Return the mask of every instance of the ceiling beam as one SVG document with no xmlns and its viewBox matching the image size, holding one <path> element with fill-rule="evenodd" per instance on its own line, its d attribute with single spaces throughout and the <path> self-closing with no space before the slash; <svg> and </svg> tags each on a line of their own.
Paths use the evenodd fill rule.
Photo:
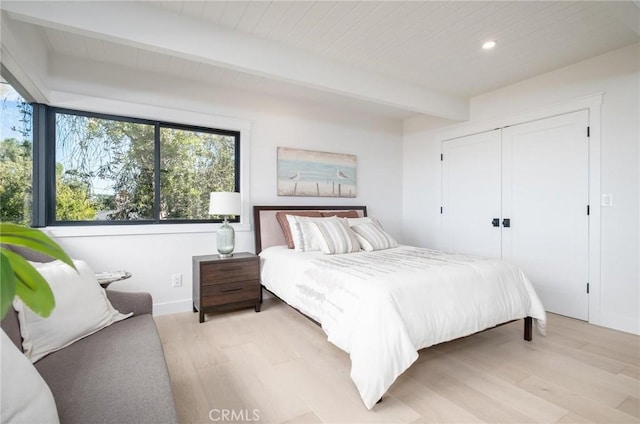
<svg viewBox="0 0 640 424">
<path fill-rule="evenodd" d="M 21 94 L 29 101 L 33 101 L 46 104 L 49 100 L 48 59 L 48 53 L 35 27 L 30 28 L 7 19 L 4 11 L 1 18 L 0 53 L 2 60 L 2 67 L 11 75 L 4 78 L 14 78 L 26 92 Z"/>
<path fill-rule="evenodd" d="M 140 2 L 73 2 L 43 1 L 39 2 L 3 1 L 2 8 L 14 19 L 29 23 L 91 37 L 248 73 L 380 104 L 448 119 L 467 120 L 469 112 L 468 100 L 362 70 L 346 64 L 322 59 L 299 49 L 227 29 Z"/>
</svg>

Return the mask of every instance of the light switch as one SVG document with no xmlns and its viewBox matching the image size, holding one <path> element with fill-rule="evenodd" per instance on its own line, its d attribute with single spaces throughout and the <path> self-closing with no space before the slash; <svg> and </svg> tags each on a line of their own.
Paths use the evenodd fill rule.
<svg viewBox="0 0 640 424">
<path fill-rule="evenodd" d="M 601 206 L 606 207 L 612 207 L 613 205 L 613 203 L 612 194 L 602 194 L 601 199 Z"/>
</svg>

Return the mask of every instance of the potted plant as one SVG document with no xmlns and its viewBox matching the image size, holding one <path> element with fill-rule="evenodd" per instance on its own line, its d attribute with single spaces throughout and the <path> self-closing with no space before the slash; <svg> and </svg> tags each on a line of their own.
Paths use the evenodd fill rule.
<svg viewBox="0 0 640 424">
<path fill-rule="evenodd" d="M 45 318 L 49 316 L 55 306 L 55 300 L 52 292 L 47 282 L 29 262 L 18 254 L 4 247 L 6 245 L 12 245 L 24 247 L 62 261 L 75 269 L 73 262 L 60 246 L 45 234 L 38 230 L 10 223 L 0 223 L 0 319 L 4 317 L 10 307 L 15 296 L 19 297 L 25 305 L 35 313 Z"/>
</svg>

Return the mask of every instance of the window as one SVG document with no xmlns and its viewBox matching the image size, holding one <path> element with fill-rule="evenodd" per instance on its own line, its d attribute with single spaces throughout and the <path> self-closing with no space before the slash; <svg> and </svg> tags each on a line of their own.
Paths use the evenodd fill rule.
<svg viewBox="0 0 640 424">
<path fill-rule="evenodd" d="M 205 219 L 208 215 L 210 191 L 235 191 L 237 174 L 236 169 L 236 142 L 234 136 L 169 126 L 160 126 L 161 159 L 160 188 L 160 219 L 184 220 Z"/>
<path fill-rule="evenodd" d="M 55 112 L 55 221 L 124 221 L 153 220 L 154 198 L 154 125 L 67 113 Z"/>
<path fill-rule="evenodd" d="M 100 223 L 130 223 L 211 222 L 208 212 L 209 193 L 213 191 L 236 191 L 239 187 L 239 132 L 188 126 L 116 116 L 49 108 L 49 116 L 54 130 L 55 162 L 50 161 L 48 174 L 55 183 L 49 185 L 47 224 Z"/>
<path fill-rule="evenodd" d="M 33 153 L 32 144 L 32 108 L 25 100 L 4 78 L 0 78 L 0 117 L 0 221 L 28 225 L 31 221 Z"/>
</svg>

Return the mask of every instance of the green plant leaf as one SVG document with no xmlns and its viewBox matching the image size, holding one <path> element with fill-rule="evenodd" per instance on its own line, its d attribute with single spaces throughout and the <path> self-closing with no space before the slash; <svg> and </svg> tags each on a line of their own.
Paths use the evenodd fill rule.
<svg viewBox="0 0 640 424">
<path fill-rule="evenodd" d="M 15 295 L 16 281 L 13 271 L 8 259 L 4 254 L 4 249 L 0 249 L 0 282 L 1 280 L 0 289 L 0 317 L 4 317 L 11 305 Z"/>
<path fill-rule="evenodd" d="M 0 243 L 12 245 L 19 245 L 47 255 L 55 259 L 59 259 L 70 266 L 75 269 L 73 262 L 70 257 L 66 254 L 62 248 L 44 233 L 38 230 L 10 223 L 0 223 Z"/>
<path fill-rule="evenodd" d="M 28 307 L 35 313 L 45 318 L 49 316 L 55 306 L 55 301 L 54 296 L 47 282 L 33 266 L 21 256 L 13 252 L 3 250 L 2 255 L 6 258 L 11 269 L 15 277 L 15 293 L 23 302 Z M 6 285 L 3 273 L 2 286 Z"/>
</svg>

